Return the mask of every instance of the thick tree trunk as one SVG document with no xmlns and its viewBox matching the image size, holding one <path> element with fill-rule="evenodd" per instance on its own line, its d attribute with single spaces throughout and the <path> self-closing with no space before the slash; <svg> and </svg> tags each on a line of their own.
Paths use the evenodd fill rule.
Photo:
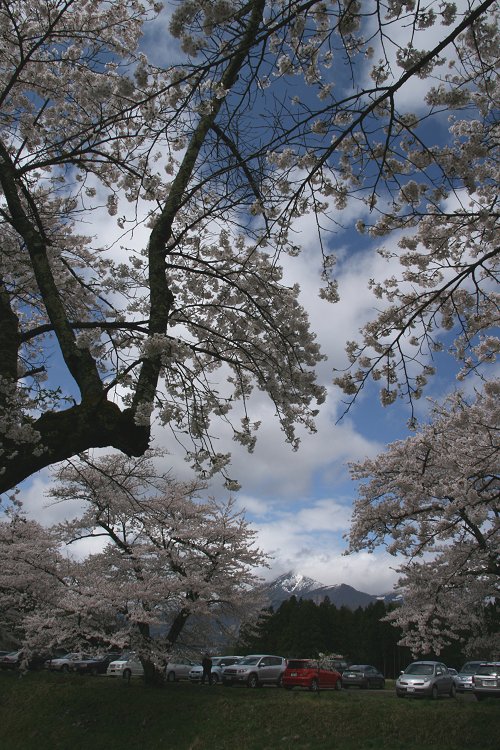
<svg viewBox="0 0 500 750">
<path fill-rule="evenodd" d="M 164 685 L 164 669 L 157 666 L 147 655 L 149 652 L 148 646 L 151 640 L 151 636 L 149 624 L 146 622 L 138 623 L 139 630 L 143 640 L 144 650 L 142 651 L 140 656 L 142 665 L 144 670 L 144 684 L 151 687 L 160 687 Z"/>
<path fill-rule="evenodd" d="M 163 672 L 158 670 L 157 666 L 150 660 L 142 657 L 141 661 L 143 666 L 144 672 L 144 682 L 147 686 L 156 688 L 164 686 L 164 676 Z"/>
<path fill-rule="evenodd" d="M 121 411 L 117 405 L 103 399 L 93 403 L 84 403 L 59 412 L 48 412 L 29 425 L 40 434 L 40 440 L 37 444 L 29 443 L 6 443 L 0 475 L 0 493 L 7 491 L 26 478 L 45 467 L 71 457 L 91 448 L 111 446 L 130 456 L 140 456 L 148 449 L 150 435 L 149 425 L 136 425 L 132 410 Z"/>
</svg>

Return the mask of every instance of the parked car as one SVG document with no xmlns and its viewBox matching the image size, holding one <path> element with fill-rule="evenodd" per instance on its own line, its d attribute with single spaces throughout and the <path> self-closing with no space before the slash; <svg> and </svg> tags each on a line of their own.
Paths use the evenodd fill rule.
<svg viewBox="0 0 500 750">
<path fill-rule="evenodd" d="M 23 653 L 21 649 L 13 652 L 7 652 L 2 656 L 0 658 L 0 669 L 17 669 L 20 665 L 22 658 Z"/>
<path fill-rule="evenodd" d="M 129 679 L 132 677 L 144 677 L 144 670 L 141 662 L 138 656 L 133 652 L 126 652 L 121 654 L 119 658 L 109 663 L 106 671 L 106 675 L 112 677 L 121 677 L 125 679 Z"/>
<path fill-rule="evenodd" d="M 29 652 L 27 657 L 25 660 L 25 651 L 22 649 L 11 652 L 4 652 L 0 657 L 0 669 L 17 669 L 22 667 L 32 670 L 37 670 L 43 668 L 47 655 L 47 654 Z"/>
<path fill-rule="evenodd" d="M 47 659 L 44 663 L 44 668 L 52 671 L 67 672 L 69 671 L 73 663 L 77 661 L 90 658 L 89 656 L 80 652 L 72 652 L 59 657 L 51 658 Z"/>
<path fill-rule="evenodd" d="M 282 684 L 285 689 L 290 690 L 295 687 L 302 687 L 314 691 L 327 688 L 340 690 L 342 687 L 342 677 L 339 671 L 321 666 L 318 661 L 301 659 L 288 659 L 287 666 L 282 676 Z"/>
<path fill-rule="evenodd" d="M 328 669 L 334 669 L 342 674 L 349 666 L 348 662 L 341 658 L 334 659 L 328 660 Z"/>
<path fill-rule="evenodd" d="M 357 665 L 356 664 L 348 667 L 342 674 L 342 684 L 344 688 L 357 687 L 364 689 L 373 688 L 383 689 L 385 686 L 385 679 L 383 674 L 374 666 L 365 664 Z"/>
<path fill-rule="evenodd" d="M 71 671 L 77 672 L 81 674 L 89 674 L 94 675 L 101 674 L 105 674 L 110 663 L 116 660 L 121 656 L 121 652 L 114 652 L 103 655 L 85 658 L 73 661 L 70 666 Z"/>
<path fill-rule="evenodd" d="M 413 696 L 429 696 L 435 699 L 440 695 L 448 695 L 453 698 L 456 692 L 456 688 L 454 679 L 445 664 L 435 661 L 416 661 L 409 665 L 401 674 L 396 681 L 395 689 L 398 697 Z"/>
<path fill-rule="evenodd" d="M 267 684 L 281 685 L 282 676 L 286 668 L 286 661 L 282 656 L 266 655 L 248 655 L 236 664 L 223 668 L 222 681 L 224 686 L 238 685 L 245 685 L 249 687 L 254 688 Z"/>
<path fill-rule="evenodd" d="M 484 660 L 480 661 L 470 661 L 465 663 L 458 672 L 454 679 L 456 691 L 461 693 L 468 692 L 472 692 L 473 688 L 473 683 L 472 679 L 477 668 L 488 660 Z"/>
<path fill-rule="evenodd" d="M 190 671 L 196 666 L 201 666 L 200 663 L 187 659 L 180 659 L 167 663 L 165 673 L 167 682 L 172 682 L 190 679 Z"/>
<path fill-rule="evenodd" d="M 220 656 L 218 657 L 212 657 L 212 668 L 211 672 L 212 684 L 216 684 L 222 681 L 222 674 L 224 667 L 232 665 L 240 661 L 244 657 L 240 656 Z M 197 664 L 189 671 L 189 680 L 193 682 L 200 682 L 203 675 L 203 668 L 201 664 Z"/>
<path fill-rule="evenodd" d="M 472 678 L 473 690 L 477 700 L 481 700 L 488 697 L 500 697 L 500 662 L 485 662 L 476 667 L 475 673 Z"/>
</svg>

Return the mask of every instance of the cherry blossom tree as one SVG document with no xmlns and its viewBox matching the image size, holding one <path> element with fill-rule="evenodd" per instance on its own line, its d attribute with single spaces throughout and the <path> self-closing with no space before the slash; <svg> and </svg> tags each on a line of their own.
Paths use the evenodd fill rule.
<svg viewBox="0 0 500 750">
<path fill-rule="evenodd" d="M 147 681 L 153 682 L 162 672 L 162 666 L 174 647 L 199 650 L 213 645 L 210 638 L 253 618 L 260 608 L 259 589 L 255 568 L 266 565 L 266 558 L 255 545 L 255 534 L 231 501 L 200 500 L 201 483 L 178 483 L 168 475 L 158 475 L 150 456 L 130 459 L 121 454 L 102 457 L 91 464 L 86 458 L 60 467 L 50 496 L 58 502 L 79 500 L 86 508 L 80 516 L 45 530 L 16 516 L 12 524 L 0 524 L 1 534 L 11 543 L 2 545 L 3 562 L 1 584 L 3 604 L 17 597 L 30 606 L 17 607 L 17 626 L 30 650 L 49 650 L 55 647 L 93 649 L 106 645 L 137 650 L 142 660 Z M 68 554 L 77 541 L 100 542 L 100 551 L 91 551 L 82 559 Z"/>
<path fill-rule="evenodd" d="M 402 643 L 411 647 L 415 653 L 437 653 L 448 643 L 469 633 L 468 650 L 477 654 L 498 658 L 500 651 L 498 624 L 498 604 L 500 573 L 500 494 L 498 426 L 500 422 L 500 381 L 494 379 L 470 401 L 457 392 L 442 406 L 435 405 L 432 420 L 413 436 L 389 446 L 387 450 L 375 458 L 352 466 L 353 477 L 362 481 L 354 510 L 349 539 L 349 551 L 372 550 L 383 544 L 391 554 L 404 561 L 398 566 L 403 602 L 389 617 L 405 634 Z"/>
<path fill-rule="evenodd" d="M 71 567 L 59 552 L 57 540 L 51 531 L 35 522 L 27 519 L 16 511 L 6 520 L 0 524 L 0 629 L 11 643 L 27 643 L 25 623 L 42 605 L 46 611 L 55 611 L 58 606 L 58 596 Z"/>
<path fill-rule="evenodd" d="M 415 423 L 414 401 L 421 397 L 429 378 L 436 372 L 436 354 L 446 349 L 460 362 L 459 380 L 471 373 L 483 374 L 483 367 L 494 361 L 499 350 L 498 241 L 498 118 L 494 113 L 498 105 L 498 15 L 487 15 L 452 41 L 454 55 L 433 57 L 432 83 L 425 92 L 425 106 L 419 116 L 407 112 L 391 119 L 386 139 L 375 145 L 370 153 L 378 168 L 375 189 L 370 197 L 375 220 L 358 222 L 358 230 L 374 238 L 392 237 L 393 247 L 379 247 L 379 254 L 401 270 L 384 279 L 370 279 L 369 284 L 381 310 L 361 328 L 361 340 L 349 342 L 346 350 L 352 367 L 334 379 L 349 397 L 346 411 L 370 377 L 379 383 L 382 404 L 391 404 L 400 396 L 411 405 L 411 422 Z M 448 137 L 442 142 L 430 142 L 422 124 L 427 120 L 447 114 Z M 416 76 L 424 79 L 429 73 L 427 61 Z M 402 54 L 408 65 L 415 52 L 408 48 Z M 437 67 L 446 66 L 448 71 L 436 79 Z M 384 104 L 393 112 L 393 97 Z M 382 191 L 391 185 L 390 198 Z M 356 148 L 361 159 L 367 151 Z M 424 17 L 432 9 L 420 10 Z"/>
<path fill-rule="evenodd" d="M 297 448 L 297 424 L 313 430 L 316 404 L 325 398 L 314 372 L 321 357 L 296 287 L 284 284 L 278 258 L 299 253 L 294 233 L 294 220 L 309 212 L 317 218 L 321 296 L 335 302 L 334 258 L 323 238 L 322 225 L 356 199 L 367 219 L 361 228 L 375 235 L 406 232 L 400 241 L 403 278 L 372 283 L 376 294 L 392 303 L 365 329 L 363 343 L 349 345 L 354 369 L 337 380 L 348 393 L 356 394 L 369 375 L 384 379 L 383 400 L 390 403 L 398 389 L 411 400 L 419 394 L 432 368 L 427 352 L 440 345 L 433 331 L 458 325 L 463 333 L 456 344 L 470 370 L 495 353 L 492 337 L 481 338 L 496 310 L 492 288 L 497 252 L 492 242 L 496 220 L 494 128 L 496 29 L 493 0 L 471 1 L 461 10 L 453 3 L 391 0 L 366 6 L 357 0 L 216 0 L 183 0 L 165 5 L 135 0 L 16 0 L 1 3 L 0 127 L 1 255 L 0 264 L 0 492 L 8 490 L 40 469 L 94 447 L 113 447 L 132 457 L 144 454 L 151 440 L 151 416 L 174 431 L 198 470 L 224 472 L 229 457 L 214 450 L 212 419 L 230 423 L 235 440 L 252 450 L 258 423 L 246 409 L 255 387 L 269 394 L 288 441 Z M 417 114 L 410 111 L 401 94 L 421 80 L 429 82 Z M 447 113 L 457 113 L 449 126 L 442 126 Z"/>
</svg>

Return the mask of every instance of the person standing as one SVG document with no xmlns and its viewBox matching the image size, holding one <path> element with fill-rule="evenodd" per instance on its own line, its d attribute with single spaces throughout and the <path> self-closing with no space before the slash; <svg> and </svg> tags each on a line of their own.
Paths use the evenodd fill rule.
<svg viewBox="0 0 500 750">
<path fill-rule="evenodd" d="M 201 683 L 205 685 L 205 680 L 208 679 L 208 684 L 211 685 L 212 683 L 212 677 L 211 673 L 212 665 L 212 661 L 209 655 L 205 654 L 202 661 L 203 674 L 202 675 Z"/>
</svg>

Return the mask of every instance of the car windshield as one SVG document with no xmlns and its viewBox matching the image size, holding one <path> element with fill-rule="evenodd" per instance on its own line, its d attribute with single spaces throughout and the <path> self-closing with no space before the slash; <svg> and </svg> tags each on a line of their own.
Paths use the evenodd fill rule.
<svg viewBox="0 0 500 750">
<path fill-rule="evenodd" d="M 287 665 L 289 669 L 306 669 L 317 668 L 318 664 L 313 661 L 307 660 L 289 660 Z"/>
<path fill-rule="evenodd" d="M 475 674 L 476 670 L 480 664 L 480 662 L 469 662 L 465 664 L 464 664 L 460 670 L 461 675 L 462 674 L 466 674 L 470 675 Z"/>
<path fill-rule="evenodd" d="M 404 674 L 423 675 L 432 675 L 434 671 L 433 665 L 428 664 L 424 664 L 414 663 L 407 667 Z"/>
<path fill-rule="evenodd" d="M 350 666 L 347 671 L 350 672 L 362 672 L 364 671 L 364 667 L 360 665 L 352 665 L 354 666 Z"/>
<path fill-rule="evenodd" d="M 247 657 L 243 659 L 238 663 L 241 665 L 256 665 L 259 661 L 261 657 L 256 656 L 254 657 Z"/>
<path fill-rule="evenodd" d="M 347 664 L 342 665 L 341 663 L 334 661 L 330 661 L 332 662 L 323 662 L 320 666 L 324 669 L 328 670 L 329 671 L 343 671 L 348 669 Z"/>
</svg>

